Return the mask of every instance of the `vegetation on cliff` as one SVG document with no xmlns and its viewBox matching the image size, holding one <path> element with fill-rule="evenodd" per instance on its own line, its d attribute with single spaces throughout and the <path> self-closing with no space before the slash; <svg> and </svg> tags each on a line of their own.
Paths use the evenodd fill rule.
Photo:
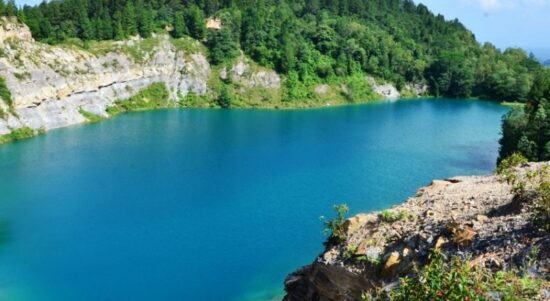
<svg viewBox="0 0 550 301">
<path fill-rule="evenodd" d="M 172 107 L 178 103 L 170 101 L 168 91 L 165 84 L 161 82 L 155 83 L 141 90 L 135 95 L 127 99 L 116 101 L 113 106 L 107 107 L 107 113 L 111 116 L 126 112 L 149 110 L 170 107 Z"/>
<path fill-rule="evenodd" d="M 537 72 L 532 86 L 528 95 L 528 100 L 524 107 L 516 107 L 503 118 L 502 129 L 503 136 L 500 141 L 500 156 L 499 161 L 517 152 L 523 155 L 530 161 L 539 161 L 550 160 L 550 69 L 542 69 Z"/>
<path fill-rule="evenodd" d="M 314 86 L 321 83 L 329 84 L 344 78 L 367 74 L 395 83 L 400 90 L 407 82 L 428 84 L 432 95 L 458 97 L 478 96 L 492 99 L 526 101 L 535 79 L 533 75 L 543 67 L 535 59 L 519 49 L 509 49 L 503 52 L 490 44 L 479 45 L 474 36 L 458 20 L 446 21 L 443 16 L 431 13 L 427 7 L 409 0 L 375 1 L 352 0 L 332 1 L 321 0 L 281 1 L 267 0 L 257 1 L 235 0 L 231 1 L 197 0 L 183 2 L 162 0 L 127 0 L 121 1 L 61 0 L 44 2 L 36 6 L 26 6 L 17 10 L 11 1 L 6 5 L 0 4 L 1 14 L 16 15 L 28 25 L 36 39 L 53 44 L 76 38 L 86 41 L 97 40 L 124 39 L 138 34 L 145 38 L 156 32 L 168 31 L 176 38 L 188 36 L 201 41 L 208 47 L 210 62 L 217 64 L 235 58 L 241 50 L 259 64 L 286 75 L 294 83 L 286 100 L 311 96 Z M 206 19 L 214 17 L 213 21 L 220 21 L 222 25 L 206 27 Z"/>
<path fill-rule="evenodd" d="M 35 136 L 39 134 L 44 134 L 44 131 L 40 129 L 38 130 L 34 130 L 28 127 L 23 127 L 21 128 L 15 129 L 10 133 L 6 135 L 0 135 L 0 144 L 27 139 Z"/>
</svg>

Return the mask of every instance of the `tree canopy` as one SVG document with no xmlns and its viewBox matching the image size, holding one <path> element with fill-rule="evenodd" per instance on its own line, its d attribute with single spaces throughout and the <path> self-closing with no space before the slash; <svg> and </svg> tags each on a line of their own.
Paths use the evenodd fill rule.
<svg viewBox="0 0 550 301">
<path fill-rule="evenodd" d="M 314 83 L 363 74 L 370 74 L 378 78 L 395 83 L 401 89 L 406 82 L 427 83 L 433 96 L 466 97 L 475 96 L 498 100 L 527 101 L 537 73 L 542 67 L 534 57 L 519 49 L 509 49 L 503 52 L 490 44 L 479 45 L 473 34 L 457 20 L 446 20 L 442 15 L 435 15 L 423 4 L 416 4 L 410 0 L 151 0 L 52 0 L 33 6 L 16 7 L 13 1 L 0 0 L 0 14 L 15 15 L 28 25 L 37 40 L 54 44 L 73 38 L 88 40 L 122 39 L 136 35 L 147 37 L 156 32 L 169 32 L 176 38 L 188 35 L 205 43 L 210 51 L 209 58 L 215 64 L 235 57 L 241 51 L 261 65 L 272 68 L 292 79 L 291 84 L 310 86 Z M 206 29 L 206 20 L 209 16 L 222 19 L 222 29 Z"/>
</svg>

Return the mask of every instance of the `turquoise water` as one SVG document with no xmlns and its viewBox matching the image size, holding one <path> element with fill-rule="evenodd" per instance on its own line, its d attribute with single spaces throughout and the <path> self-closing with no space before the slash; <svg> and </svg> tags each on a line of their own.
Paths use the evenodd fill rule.
<svg viewBox="0 0 550 301">
<path fill-rule="evenodd" d="M 224 110 L 169 110 L 129 114 L 97 124 L 61 129 L 37 138 L 0 147 L 0 240 L 0 300 L 67 301 L 140 300 L 267 300 L 281 296 L 285 274 L 311 261 L 322 249 L 322 225 L 318 216 L 330 214 L 333 203 L 348 203 L 353 213 L 386 208 L 402 201 L 432 179 L 459 175 L 488 173 L 493 169 L 497 153 L 500 119 L 507 109 L 491 102 L 443 100 L 418 100 L 300 111 Z"/>
</svg>

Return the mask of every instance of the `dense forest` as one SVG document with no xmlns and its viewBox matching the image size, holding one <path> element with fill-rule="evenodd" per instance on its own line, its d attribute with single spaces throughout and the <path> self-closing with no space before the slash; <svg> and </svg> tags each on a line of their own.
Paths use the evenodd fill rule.
<svg viewBox="0 0 550 301">
<path fill-rule="evenodd" d="M 3 14 L 16 15 L 29 26 L 36 40 L 54 44 L 73 38 L 88 40 L 124 39 L 136 35 L 147 37 L 156 32 L 168 31 L 176 38 L 187 35 L 204 42 L 208 47 L 211 61 L 216 64 L 238 55 L 239 49 L 261 65 L 273 68 L 287 76 L 290 87 L 289 98 L 302 96 L 300 87 L 358 73 L 367 73 L 394 83 L 400 88 L 407 82 L 427 83 L 434 96 L 467 97 L 473 96 L 501 100 L 526 101 L 534 81 L 534 75 L 541 66 L 535 59 L 519 49 L 509 49 L 503 52 L 490 44 L 478 45 L 473 34 L 457 20 L 446 21 L 443 16 L 432 14 L 427 7 L 409 0 L 214 0 L 54 0 L 35 6 L 14 7 L 13 0 L 7 3 L 0 0 L 0 10 Z M 206 18 L 214 16 L 222 20 L 223 26 L 221 30 L 206 30 Z"/>
<path fill-rule="evenodd" d="M 28 25 L 37 40 L 52 44 L 62 43 L 75 38 L 83 40 L 120 40 L 137 35 L 146 38 L 155 33 L 169 32 L 175 39 L 188 35 L 207 45 L 210 62 L 219 64 L 237 57 L 241 51 L 258 63 L 286 75 L 285 98 L 289 101 L 306 98 L 318 83 L 330 83 L 344 77 L 362 79 L 365 73 L 382 80 L 392 82 L 400 89 L 407 83 L 426 83 L 432 96 L 463 97 L 474 97 L 526 103 L 525 108 L 514 110 L 503 119 L 503 137 L 501 141 L 501 158 L 518 151 L 532 160 L 550 159 L 550 118 L 550 72 L 531 55 L 520 49 L 513 48 L 502 51 L 489 43 L 479 44 L 472 33 L 457 20 L 446 21 L 442 15 L 435 15 L 424 5 L 408 0 L 144 0 L 54 0 L 34 6 L 16 7 L 13 1 L 0 0 L 0 14 L 16 16 Z M 206 19 L 215 17 L 222 21 L 222 29 L 210 30 L 206 29 Z"/>
</svg>

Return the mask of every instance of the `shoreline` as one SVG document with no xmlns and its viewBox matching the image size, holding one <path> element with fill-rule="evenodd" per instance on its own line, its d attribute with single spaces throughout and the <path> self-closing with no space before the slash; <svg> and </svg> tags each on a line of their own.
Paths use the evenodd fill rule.
<svg viewBox="0 0 550 301">
<path fill-rule="evenodd" d="M 443 254 L 443 258 L 458 258 L 465 264 L 487 269 L 494 274 L 498 271 L 508 272 L 510 277 L 533 277 L 541 289 L 531 300 L 543 300 L 550 295 L 550 283 L 544 276 L 550 267 L 550 239 L 545 232 L 537 229 L 532 220 L 534 196 L 529 199 L 518 198 L 510 184 L 503 180 L 502 175 L 492 174 L 480 176 L 460 176 L 432 181 L 429 185 L 419 188 L 416 194 L 385 210 L 360 213 L 345 219 L 325 243 L 325 249 L 313 262 L 290 273 L 285 280 L 286 297 L 282 301 L 308 301 L 313 300 L 342 301 L 361 300 L 366 294 L 375 301 L 380 291 L 396 289 L 404 277 L 414 277 L 417 268 L 428 265 L 433 254 Z M 525 164 L 515 171 L 529 179 L 529 173 L 544 170 L 550 162 Z M 526 268 L 532 269 L 528 276 L 512 275 Z M 527 281 L 532 278 L 514 278 L 514 281 Z"/>
<path fill-rule="evenodd" d="M 59 127 L 46 130 L 42 128 L 36 129 L 25 127 L 14 129 L 10 134 L 0 135 L 0 147 L 8 144 L 33 138 L 37 136 L 46 135 L 51 131 L 74 126 L 82 126 L 101 122 L 115 118 L 120 114 L 135 113 L 160 110 L 178 110 L 187 109 L 191 110 L 195 109 L 216 110 L 247 110 L 251 111 L 258 110 L 270 111 L 317 110 L 355 106 L 371 105 L 388 103 L 429 100 L 435 101 L 440 100 L 467 101 L 480 101 L 492 103 L 503 106 L 509 106 L 502 102 L 491 100 L 473 98 L 465 99 L 457 99 L 441 97 L 425 96 L 412 97 L 393 99 L 385 99 L 369 100 L 351 103 L 338 103 L 326 105 L 304 102 L 300 102 L 295 105 L 286 107 L 270 106 L 232 106 L 228 108 L 223 108 L 215 104 L 213 99 L 203 105 L 197 106 L 198 105 L 189 106 L 173 101 L 166 101 L 169 105 L 152 108 L 140 108 L 113 114 L 106 114 L 106 116 L 98 115 L 84 111 L 83 114 L 86 119 L 84 122 Z M 115 108 L 123 100 L 113 103 Z"/>
</svg>

